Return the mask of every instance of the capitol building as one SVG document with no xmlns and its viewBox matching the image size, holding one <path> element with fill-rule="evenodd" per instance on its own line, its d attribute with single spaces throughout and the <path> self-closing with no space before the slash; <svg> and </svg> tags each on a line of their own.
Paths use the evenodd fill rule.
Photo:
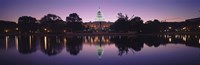
<svg viewBox="0 0 200 65">
<path fill-rule="evenodd" d="M 109 27 L 113 24 L 113 22 L 109 22 L 104 20 L 103 13 L 102 14 L 100 7 L 99 9 L 96 16 L 96 20 L 92 22 L 87 22 L 82 24 L 87 28 L 88 28 L 88 30 L 95 32 L 104 32 L 109 31 Z"/>
</svg>

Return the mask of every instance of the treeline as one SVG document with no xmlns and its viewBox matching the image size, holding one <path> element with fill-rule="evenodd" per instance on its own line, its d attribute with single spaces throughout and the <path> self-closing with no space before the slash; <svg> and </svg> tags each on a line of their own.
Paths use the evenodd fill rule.
<svg viewBox="0 0 200 65">
<path fill-rule="evenodd" d="M 4 34 L 9 32 L 10 33 L 14 34 L 16 31 L 17 24 L 15 22 L 7 21 L 0 20 L 0 34 Z"/>
<path fill-rule="evenodd" d="M 71 32 L 75 32 L 73 33 L 81 32 L 83 31 L 85 27 L 83 25 L 82 18 L 80 18 L 78 14 L 74 13 L 70 14 L 70 15 L 66 17 L 66 21 L 63 21 L 59 16 L 52 14 L 48 14 L 41 18 L 41 20 L 36 20 L 36 18 L 29 16 L 23 16 L 19 17 L 18 22 L 18 24 L 14 23 L 15 22 L 4 21 L 0 21 L 0 27 L 1 33 L 10 34 L 26 34 L 43 33 L 54 33 L 58 34 L 56 33 Z"/>
<path fill-rule="evenodd" d="M 178 33 L 183 32 L 183 33 L 188 32 L 196 32 L 196 33 L 200 32 L 200 18 L 190 19 L 186 20 L 183 22 L 162 22 L 156 19 L 152 21 L 153 20 L 150 20 L 144 23 L 144 22 L 141 18 L 137 16 L 132 16 L 134 17 L 130 18 L 126 15 L 124 15 L 121 13 L 119 13 L 118 16 L 118 18 L 110 28 L 112 31 L 113 32 L 121 32 L 125 33 L 130 32 L 145 33 L 145 34 L 154 33 L 173 33 L 180 32 Z"/>
<path fill-rule="evenodd" d="M 74 13 L 70 14 L 66 17 L 66 21 L 63 21 L 59 16 L 52 14 L 48 14 L 41 18 L 41 20 L 36 20 L 36 18 L 29 16 L 23 16 L 19 17 L 18 22 L 18 24 L 8 21 L 0 21 L 0 33 L 3 34 L 27 34 L 44 33 L 48 33 L 61 34 L 67 32 L 80 33 L 85 32 L 83 33 L 89 32 L 87 27 L 84 27 L 83 23 L 82 18 L 80 18 L 78 14 Z M 110 32 L 110 33 L 114 32 L 121 33 L 125 33 L 132 32 L 149 34 L 150 33 L 159 33 L 178 32 L 200 32 L 200 18 L 193 19 L 189 19 L 183 22 L 162 22 L 156 19 L 152 21 L 153 20 L 150 20 L 144 23 L 144 22 L 141 18 L 137 16 L 133 16 L 130 18 L 126 15 L 121 14 L 123 13 L 118 13 L 118 18 L 110 27 L 106 32 Z"/>
</svg>

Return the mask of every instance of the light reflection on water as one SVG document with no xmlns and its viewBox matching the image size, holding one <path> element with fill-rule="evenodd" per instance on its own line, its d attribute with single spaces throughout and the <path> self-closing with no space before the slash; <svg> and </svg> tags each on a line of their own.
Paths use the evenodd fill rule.
<svg viewBox="0 0 200 65">
<path fill-rule="evenodd" d="M 199 45 L 200 43 L 200 37 L 199 39 Z"/>
<path fill-rule="evenodd" d="M 165 64 L 173 65 L 180 64 L 189 64 L 193 63 L 195 65 L 199 65 L 200 63 L 200 62 L 195 60 L 200 60 L 200 36 L 198 35 L 169 35 L 147 36 L 139 36 L 135 37 L 123 36 L 56 36 L 52 35 L 46 36 L 28 35 L 30 36 L 0 36 L 0 50 L 1 55 L 0 64 L 4 64 L 8 65 L 13 63 L 18 64 L 26 63 L 30 65 L 30 61 L 33 65 L 42 64 L 46 64 L 51 65 L 52 63 L 53 62 L 45 63 L 48 61 L 55 60 L 53 64 L 62 64 L 60 65 L 67 64 L 79 65 L 82 64 L 97 64 L 102 65 L 117 64 L 121 65 L 132 64 L 137 64 L 142 65 L 146 63 L 155 64 L 160 64 L 165 65 L 163 62 L 167 60 L 175 60 Z M 11 56 L 17 57 L 19 59 L 13 59 L 12 61 L 4 60 L 11 58 Z M 187 59 L 191 61 L 186 61 L 183 59 Z M 156 59 L 152 60 L 154 56 L 154 59 L 156 56 Z M 87 61 L 83 59 L 91 60 Z M 180 61 L 185 61 L 181 63 L 180 62 Z M 7 51 L 2 51 L 2 50 L 6 50 Z M 133 62 L 133 61 L 137 61 L 138 62 Z M 148 58 L 152 58 L 151 60 Z M 187 55 L 187 57 L 184 56 Z M 69 57 L 67 58 L 64 57 Z M 64 60 L 69 60 L 67 61 Z M 27 61 L 25 62 L 22 61 Z"/>
</svg>

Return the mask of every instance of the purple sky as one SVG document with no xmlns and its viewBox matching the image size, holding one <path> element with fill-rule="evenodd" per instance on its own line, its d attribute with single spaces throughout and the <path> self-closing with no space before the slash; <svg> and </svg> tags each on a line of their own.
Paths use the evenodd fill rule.
<svg viewBox="0 0 200 65">
<path fill-rule="evenodd" d="M 200 10 L 200 0 L 0 0 L 0 20 L 2 20 L 17 21 L 20 16 L 31 16 L 36 18 L 39 20 L 45 15 L 49 13 L 58 15 L 59 16 L 64 20 L 70 13 L 78 13 L 81 18 L 82 18 L 84 22 L 94 21 L 96 16 L 96 13 L 98 9 L 99 4 L 104 15 L 105 20 L 108 21 L 114 22 L 117 18 L 117 13 L 121 12 L 122 13 L 127 14 L 130 18 L 133 14 L 136 16 L 140 16 L 144 21 L 156 19 L 162 20 L 169 19 L 168 21 L 181 21 L 186 19 L 200 17 L 200 12 L 197 11 Z"/>
</svg>

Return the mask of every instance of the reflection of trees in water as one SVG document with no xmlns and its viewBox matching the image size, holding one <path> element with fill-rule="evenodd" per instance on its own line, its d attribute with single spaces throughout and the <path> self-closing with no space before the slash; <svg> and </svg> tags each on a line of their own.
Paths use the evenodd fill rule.
<svg viewBox="0 0 200 65">
<path fill-rule="evenodd" d="M 18 49 L 19 53 L 26 54 L 31 53 L 36 51 L 36 40 L 35 36 L 31 35 L 27 36 L 19 36 L 18 39 L 18 43 L 19 41 L 18 45 Z"/>
<path fill-rule="evenodd" d="M 43 36 L 45 37 L 41 37 L 41 50 L 46 54 L 50 56 L 53 55 L 59 54 L 62 50 L 64 47 L 64 43 L 66 44 L 66 48 L 67 52 L 68 52 L 72 55 L 79 55 L 77 54 L 81 51 L 79 50 L 82 50 L 82 45 L 83 47 L 82 43 L 83 41 L 82 37 L 72 37 L 66 38 L 63 36 Z"/>
<path fill-rule="evenodd" d="M 139 40 L 140 40 L 148 46 L 150 47 L 155 46 L 153 47 L 158 47 L 162 44 L 167 44 L 165 42 L 169 41 L 162 38 L 160 38 L 156 36 L 142 36 L 137 38 L 139 38 Z"/>
<path fill-rule="evenodd" d="M 143 43 L 139 42 L 138 43 L 135 39 L 134 41 L 134 38 L 125 37 L 121 36 L 123 37 L 117 37 L 111 38 L 111 42 L 114 42 L 119 51 L 119 54 L 120 56 L 124 54 L 124 53 L 128 53 L 130 51 L 134 53 L 136 51 L 140 51 L 141 49 L 142 47 L 143 49 Z"/>
<path fill-rule="evenodd" d="M 120 56 L 124 54 L 124 53 L 128 53 L 130 51 L 134 52 L 135 51 L 140 51 L 143 47 L 144 43 L 145 44 L 150 47 L 154 46 L 155 47 L 159 47 L 160 45 L 173 44 L 183 44 L 187 46 L 197 47 L 200 48 L 200 36 L 196 35 L 179 35 L 181 36 L 173 35 L 165 35 L 167 36 L 163 35 L 165 36 L 140 36 L 136 37 L 132 38 L 134 37 L 120 36 L 112 37 L 111 40 L 111 42 L 114 42 L 119 51 L 119 54 Z"/>
<path fill-rule="evenodd" d="M 81 50 L 82 50 L 83 42 L 83 38 L 81 37 L 71 37 L 73 38 L 68 38 L 67 41 L 66 48 L 67 52 L 68 52 L 72 55 L 78 55 Z"/>
<path fill-rule="evenodd" d="M 11 48 L 15 47 L 15 36 L 0 36 L 0 50 L 9 50 Z"/>
<path fill-rule="evenodd" d="M 64 47 L 64 43 L 66 46 L 66 51 L 72 55 L 78 55 L 82 49 L 83 47 L 83 43 L 86 44 L 94 45 L 99 46 L 99 48 L 97 47 L 98 54 L 101 56 L 102 54 L 99 53 L 103 52 L 103 47 L 104 45 L 108 45 L 112 43 L 114 43 L 116 47 L 119 51 L 119 55 L 128 54 L 126 53 L 134 52 L 132 53 L 137 52 L 142 50 L 144 44 L 150 47 L 159 47 L 160 45 L 175 44 L 180 44 L 188 46 L 200 48 L 200 36 L 198 35 L 166 35 L 148 36 L 139 36 L 135 37 L 119 36 L 103 36 L 97 37 L 99 36 L 79 37 L 81 36 L 74 37 L 56 36 L 43 36 L 38 39 L 39 37 L 32 35 L 28 35 L 30 36 L 0 36 L 0 49 L 6 50 L 10 50 L 8 49 L 11 48 L 15 47 L 15 45 L 17 45 L 16 48 L 19 52 L 19 53 L 24 54 L 32 53 L 36 51 L 36 49 L 38 41 L 41 43 L 40 46 L 41 51 L 49 56 L 54 55 L 61 53 L 61 52 Z"/>
<path fill-rule="evenodd" d="M 41 48 L 42 52 L 43 52 L 48 55 L 50 56 L 58 54 L 61 52 L 64 46 L 63 45 L 63 37 L 57 36 L 43 36 L 45 37 L 41 37 Z"/>
</svg>

